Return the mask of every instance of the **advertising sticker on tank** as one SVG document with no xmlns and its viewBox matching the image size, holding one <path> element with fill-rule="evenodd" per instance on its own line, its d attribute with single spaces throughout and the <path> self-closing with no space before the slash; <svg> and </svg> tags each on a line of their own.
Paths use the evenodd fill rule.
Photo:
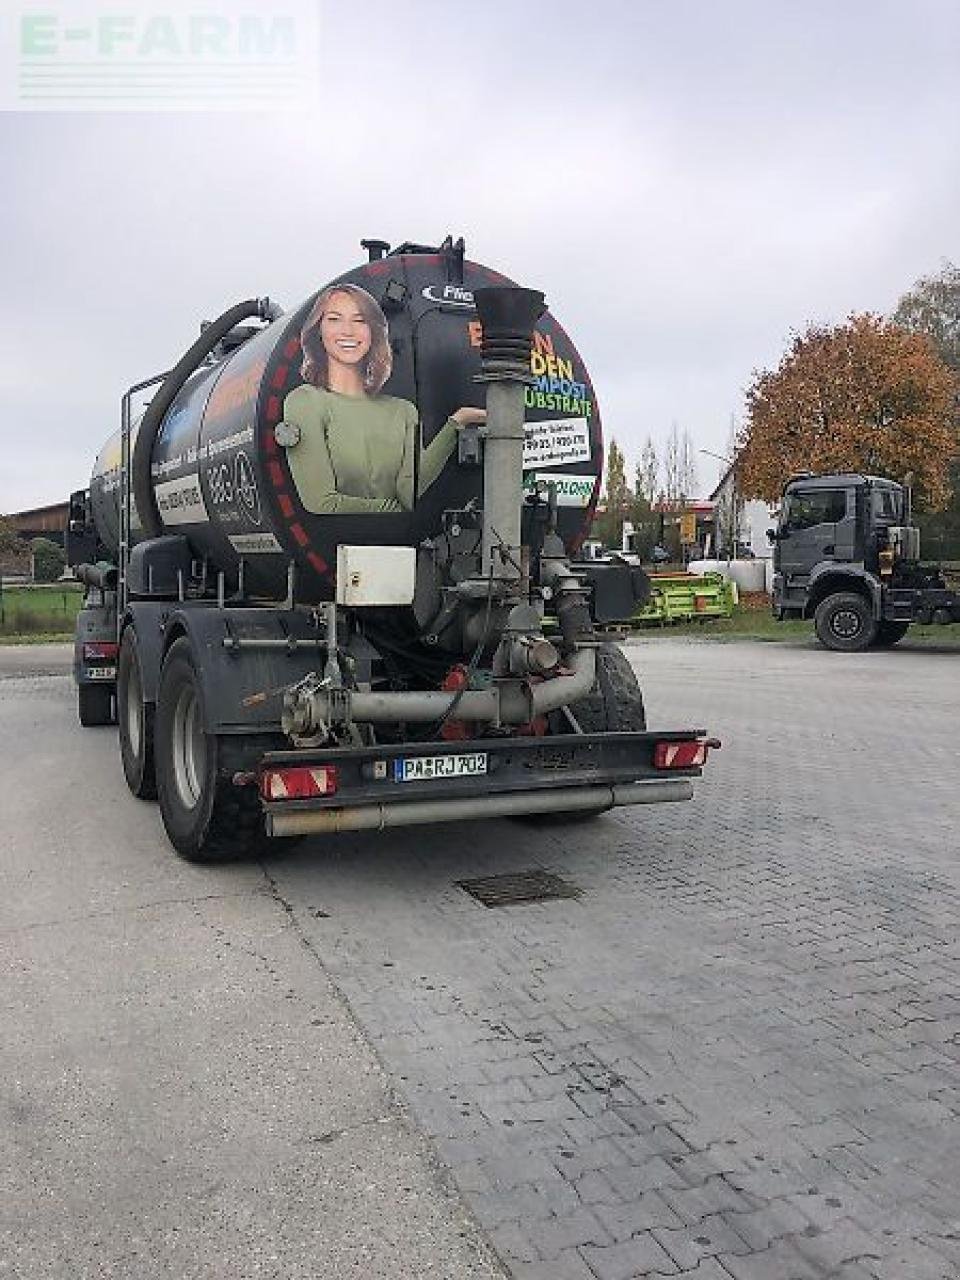
<svg viewBox="0 0 960 1280">
<path fill-rule="evenodd" d="M 282 442 L 299 500 L 309 514 L 397 514 L 412 511 L 418 498 L 433 484 L 455 451 L 458 424 L 469 410 L 457 409 L 427 446 L 422 444 L 418 406 L 409 400 L 383 392 L 392 373 L 393 357 L 387 319 L 377 300 L 363 287 L 346 280 L 320 291 L 301 328 L 302 382 L 287 393 L 283 402 L 283 433 L 274 437 Z"/>
<path fill-rule="evenodd" d="M 526 422 L 524 428 L 523 464 L 525 469 L 530 468 L 590 461 L 591 456 L 590 433 L 587 419 L 580 417 Z"/>
<path fill-rule="evenodd" d="M 157 484 L 154 491 L 158 510 L 165 525 L 193 524 L 209 519 L 200 486 L 199 475 L 196 471 L 182 477 Z"/>
<path fill-rule="evenodd" d="M 558 506 L 584 508 L 589 504 L 597 483 L 596 477 L 589 474 L 585 475 L 553 472 L 539 472 L 525 476 L 524 488 L 527 493 L 545 492 L 551 483 L 555 489 Z"/>
</svg>

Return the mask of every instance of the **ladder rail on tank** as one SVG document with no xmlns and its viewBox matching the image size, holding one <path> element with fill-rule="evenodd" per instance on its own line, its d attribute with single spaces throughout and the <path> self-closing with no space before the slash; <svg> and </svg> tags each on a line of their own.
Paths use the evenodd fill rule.
<svg viewBox="0 0 960 1280">
<path fill-rule="evenodd" d="M 121 441 L 119 513 L 118 570 L 118 606 L 117 617 L 118 639 L 124 611 L 128 601 L 128 568 L 131 546 L 132 496 L 131 457 L 131 438 L 132 430 L 131 407 L 133 396 L 164 381 L 169 375 L 165 372 L 130 386 L 121 399 Z"/>
</svg>

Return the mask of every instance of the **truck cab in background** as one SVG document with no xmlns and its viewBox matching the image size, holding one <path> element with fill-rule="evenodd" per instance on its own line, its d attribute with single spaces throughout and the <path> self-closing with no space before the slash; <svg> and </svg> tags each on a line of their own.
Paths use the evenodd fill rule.
<svg viewBox="0 0 960 1280">
<path fill-rule="evenodd" d="M 960 620 L 960 595 L 947 585 L 939 566 L 920 564 L 920 533 L 912 523 L 910 489 L 884 478 L 853 473 L 820 475 L 804 474 L 790 478 L 784 489 L 778 526 L 769 536 L 774 545 L 773 608 L 776 618 L 813 618 L 818 641 L 828 649 L 851 652 L 897 644 L 913 622 L 949 624 Z"/>
</svg>

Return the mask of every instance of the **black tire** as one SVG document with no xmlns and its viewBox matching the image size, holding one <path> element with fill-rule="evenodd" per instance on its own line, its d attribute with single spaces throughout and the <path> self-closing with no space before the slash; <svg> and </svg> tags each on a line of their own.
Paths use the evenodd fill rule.
<svg viewBox="0 0 960 1280">
<path fill-rule="evenodd" d="M 646 730 L 646 718 L 642 692 L 631 664 L 617 645 L 605 643 L 597 649 L 597 678 L 590 694 L 570 707 L 571 713 L 584 733 L 605 732 L 642 731 Z M 562 711 L 556 714 L 558 719 L 566 724 L 566 728 L 558 727 L 555 731 L 568 732 L 573 728 Z"/>
<path fill-rule="evenodd" d="M 910 623 L 901 621 L 881 620 L 878 625 L 877 632 L 874 642 L 874 647 L 881 648 L 889 648 L 897 644 L 907 633 Z"/>
<path fill-rule="evenodd" d="M 644 731 L 646 727 L 645 709 L 641 690 L 632 666 L 616 644 L 604 644 L 597 649 L 597 677 L 590 694 L 570 707 L 570 711 L 580 729 L 585 733 L 603 732 Z M 610 805 L 594 809 L 562 811 L 517 816 L 518 820 L 537 825 L 567 824 L 592 820 L 608 810 Z M 577 731 L 562 710 L 550 716 L 550 731 L 554 733 L 572 733 Z"/>
<path fill-rule="evenodd" d="M 233 774 L 250 769 L 265 749 L 277 744 L 269 735 L 241 736 L 209 734 L 206 730 L 203 689 L 189 640 L 185 636 L 173 643 L 164 660 L 159 683 L 154 735 L 156 782 L 162 820 L 171 844 L 184 859 L 197 863 L 215 863 L 257 856 L 268 844 L 258 792 L 254 786 L 235 786 Z"/>
<path fill-rule="evenodd" d="M 111 724 L 113 719 L 112 701 L 113 691 L 110 686 L 82 684 L 78 687 L 78 718 L 82 727 L 96 727 Z"/>
<path fill-rule="evenodd" d="M 839 652 L 861 652 L 872 645 L 877 634 L 877 621 L 874 617 L 871 605 L 867 598 L 854 592 L 840 592 L 826 597 L 817 607 L 815 614 L 815 627 L 817 638 L 824 647 Z"/>
<path fill-rule="evenodd" d="M 123 634 L 119 653 L 116 690 L 118 731 L 123 772 L 129 789 L 134 796 L 146 800 L 155 800 L 157 795 L 154 762 L 154 731 L 155 709 L 153 704 L 145 703 L 143 697 L 142 665 L 135 630 L 130 625 Z"/>
</svg>

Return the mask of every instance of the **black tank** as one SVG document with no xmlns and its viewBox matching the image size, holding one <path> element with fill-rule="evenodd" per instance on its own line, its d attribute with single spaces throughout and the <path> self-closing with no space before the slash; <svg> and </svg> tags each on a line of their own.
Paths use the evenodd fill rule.
<svg viewBox="0 0 960 1280">
<path fill-rule="evenodd" d="M 186 384 L 163 418 L 153 451 L 151 468 L 155 497 L 165 531 L 186 535 L 196 555 L 233 574 L 243 557 L 248 588 L 277 597 L 285 591 L 287 562 L 293 557 L 299 567 L 299 596 L 316 601 L 332 598 L 337 544 L 416 544 L 440 532 L 440 512 L 481 500 L 481 468 L 457 465 L 456 431 L 445 423 L 460 406 L 483 406 L 483 387 L 474 380 L 480 368 L 480 333 L 472 292 L 483 285 L 514 283 L 500 274 L 456 255 L 413 247 L 367 263 L 342 275 L 218 362 L 201 368 Z M 537 324 L 526 403 L 525 484 L 553 478 L 559 491 L 559 529 L 570 551 L 576 550 L 590 524 L 600 489 L 602 446 L 600 415 L 589 374 L 567 333 L 548 310 Z M 324 388 L 325 339 L 315 322 L 319 300 L 329 321 L 333 311 L 365 313 L 374 337 L 366 359 L 365 394 L 355 400 Z M 100 451 L 91 482 L 92 507 L 100 536 L 109 548 L 118 541 L 119 438 L 115 435 Z M 330 287 L 347 285 L 348 289 L 331 301 Z"/>
</svg>

